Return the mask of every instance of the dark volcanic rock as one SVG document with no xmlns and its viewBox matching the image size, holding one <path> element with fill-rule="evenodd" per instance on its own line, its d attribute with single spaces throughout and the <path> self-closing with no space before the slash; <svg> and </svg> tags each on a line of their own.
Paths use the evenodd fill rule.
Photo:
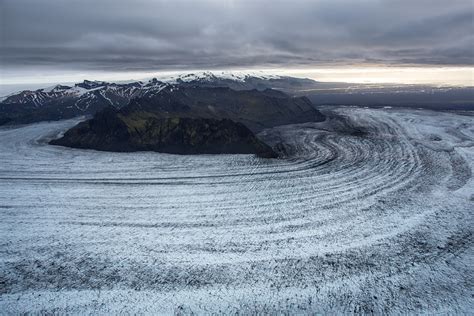
<svg viewBox="0 0 474 316">
<path fill-rule="evenodd" d="M 277 156 L 271 148 L 262 142 L 243 124 L 227 119 L 197 118 L 181 117 L 158 117 L 155 113 L 143 112 L 130 112 L 126 114 L 117 112 L 113 109 L 108 108 L 97 113 L 93 119 L 83 122 L 66 132 L 62 138 L 51 141 L 51 144 L 77 148 L 83 148 L 107 151 L 129 152 L 136 151 L 153 151 L 177 154 L 255 154 L 262 157 L 272 158 Z"/>
</svg>

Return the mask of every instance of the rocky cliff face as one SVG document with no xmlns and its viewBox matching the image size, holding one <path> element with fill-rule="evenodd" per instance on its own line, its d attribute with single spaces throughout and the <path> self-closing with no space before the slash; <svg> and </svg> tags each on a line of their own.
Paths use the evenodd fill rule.
<svg viewBox="0 0 474 316">
<path fill-rule="evenodd" d="M 84 148 L 108 151 L 128 152 L 135 151 L 153 151 L 177 154 L 254 154 L 262 157 L 271 158 L 277 156 L 271 148 L 262 142 L 243 124 L 227 119 L 193 118 L 181 117 L 159 117 L 155 114 L 147 112 L 136 112 L 125 115 L 109 108 L 97 113 L 93 119 L 83 122 L 66 132 L 62 138 L 51 141 L 51 144 L 79 148 Z"/>
</svg>

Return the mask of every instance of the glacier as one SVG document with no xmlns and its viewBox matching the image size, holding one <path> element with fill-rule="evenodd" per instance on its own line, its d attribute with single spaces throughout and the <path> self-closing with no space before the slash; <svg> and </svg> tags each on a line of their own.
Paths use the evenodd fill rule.
<svg viewBox="0 0 474 316">
<path fill-rule="evenodd" d="M 323 122 L 281 126 L 265 130 L 258 135 L 264 142 L 285 147 L 283 159 L 262 159 L 249 155 L 212 155 L 182 156 L 147 152 L 115 153 L 73 149 L 47 145 L 49 141 L 77 123 L 80 119 L 0 128 L 0 310 L 7 314 L 30 313 L 142 313 L 147 314 L 274 313 L 369 314 L 460 313 L 469 314 L 474 308 L 473 274 L 474 144 L 474 115 L 411 109 L 328 107 L 323 109 L 329 118 Z"/>
</svg>

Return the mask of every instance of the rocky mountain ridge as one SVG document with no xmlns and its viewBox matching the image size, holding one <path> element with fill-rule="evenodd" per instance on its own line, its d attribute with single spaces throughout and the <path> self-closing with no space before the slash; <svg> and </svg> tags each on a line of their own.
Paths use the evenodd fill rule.
<svg viewBox="0 0 474 316">
<path fill-rule="evenodd" d="M 303 79 L 275 76 L 229 75 L 218 75 L 208 72 L 197 74 L 190 74 L 167 78 L 160 80 L 154 78 L 148 81 L 138 81 L 126 83 L 114 83 L 102 81 L 95 81 L 85 80 L 72 86 L 58 85 L 48 88 L 33 90 L 27 90 L 4 97 L 0 104 L 0 124 L 23 124 L 47 120 L 56 120 L 69 118 L 82 115 L 91 115 L 104 108 L 110 106 L 120 109 L 129 104 L 131 100 L 138 98 L 144 98 L 184 88 L 200 87 L 205 88 L 226 87 L 235 90 L 262 90 L 281 87 L 290 81 L 307 82 Z"/>
</svg>

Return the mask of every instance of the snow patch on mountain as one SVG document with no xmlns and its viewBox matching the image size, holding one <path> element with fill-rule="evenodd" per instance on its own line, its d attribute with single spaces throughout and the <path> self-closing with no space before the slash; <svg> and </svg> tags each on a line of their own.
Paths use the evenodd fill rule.
<svg viewBox="0 0 474 316">
<path fill-rule="evenodd" d="M 184 84 L 210 86 L 228 87 L 238 90 L 264 89 L 274 87 L 258 81 L 261 80 L 284 79 L 285 77 L 258 72 L 251 73 L 247 72 L 230 71 L 205 71 L 157 78 L 153 78 L 147 81 L 140 81 L 115 83 L 111 82 L 86 80 L 82 82 L 71 85 L 55 85 L 40 89 L 34 90 L 26 90 L 7 96 L 0 101 L 4 105 L 15 105 L 20 104 L 26 107 L 30 107 L 38 108 L 47 105 L 59 105 L 74 106 L 82 111 L 88 109 L 91 104 L 103 103 L 107 103 L 117 108 L 124 106 L 133 98 L 149 96 L 154 96 L 165 91 L 172 92 Z"/>
<path fill-rule="evenodd" d="M 33 103 L 39 107 L 52 98 L 67 96 L 72 97 L 82 97 L 84 94 L 99 90 L 109 91 L 118 94 L 122 97 L 128 98 L 136 95 L 138 90 L 143 90 L 141 94 L 147 93 L 145 90 L 153 90 L 156 94 L 168 85 L 178 85 L 181 83 L 210 83 L 220 81 L 231 81 L 244 83 L 252 79 L 270 80 L 271 79 L 282 79 L 283 77 L 260 72 L 226 71 L 203 71 L 191 73 L 165 76 L 150 79 L 147 81 L 134 81 L 118 83 L 99 81 L 86 80 L 73 86 L 61 85 L 55 85 L 40 89 L 20 91 L 0 98 L 0 102 L 7 104 L 20 103 L 20 104 Z"/>
</svg>

